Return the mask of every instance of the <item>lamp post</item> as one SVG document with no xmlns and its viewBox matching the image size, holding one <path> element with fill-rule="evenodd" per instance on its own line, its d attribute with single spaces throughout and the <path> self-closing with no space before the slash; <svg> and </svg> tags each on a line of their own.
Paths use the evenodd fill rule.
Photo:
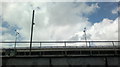
<svg viewBox="0 0 120 67">
<path fill-rule="evenodd" d="M 83 31 L 85 36 L 86 45 L 87 47 L 87 43 L 86 32 L 86 26 Z"/>
<path fill-rule="evenodd" d="M 17 30 L 15 30 L 15 41 L 14 50 L 16 55 L 16 45 L 17 37 L 19 33 L 18 34 Z"/>
<path fill-rule="evenodd" d="M 33 31 L 33 25 L 35 24 L 34 21 L 34 13 L 35 11 L 33 9 L 32 20 L 31 32 L 30 44 L 30 51 L 29 55 L 31 55 L 31 53 L 32 43 Z"/>
</svg>

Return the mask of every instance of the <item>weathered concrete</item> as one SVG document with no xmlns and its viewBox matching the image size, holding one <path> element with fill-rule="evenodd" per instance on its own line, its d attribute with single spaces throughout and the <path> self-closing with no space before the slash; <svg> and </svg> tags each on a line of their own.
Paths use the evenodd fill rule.
<svg viewBox="0 0 120 67">
<path fill-rule="evenodd" d="M 120 67 L 120 49 L 118 48 L 114 49 L 110 47 L 108 48 L 96 48 L 90 47 L 92 48 L 85 47 L 87 48 L 48 48 L 36 49 L 32 49 L 32 51 L 30 55 L 29 53 L 29 49 L 17 49 L 16 51 L 12 49 L 7 49 L 3 50 L 2 55 L 2 67 Z"/>
<path fill-rule="evenodd" d="M 15 58 L 16 57 L 10 57 L 6 58 L 3 58 L 3 67 L 14 67 L 23 66 L 27 67 L 25 66 L 32 67 L 120 67 L 120 57 L 51 57 L 53 58 L 49 57 L 45 57 L 43 58 L 41 57 L 36 57 L 38 58 L 34 57 L 28 57 L 24 58 L 23 56 L 23 58 L 19 57 Z"/>
</svg>

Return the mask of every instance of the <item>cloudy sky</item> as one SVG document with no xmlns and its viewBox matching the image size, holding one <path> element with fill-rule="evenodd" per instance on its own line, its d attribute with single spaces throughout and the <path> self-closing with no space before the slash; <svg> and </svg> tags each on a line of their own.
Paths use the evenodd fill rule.
<svg viewBox="0 0 120 67">
<path fill-rule="evenodd" d="M 18 33 L 19 31 L 19 35 L 17 37 L 18 41 L 30 41 L 30 37 L 32 16 L 32 11 L 35 10 L 35 17 L 34 21 L 35 25 L 34 26 L 33 37 L 33 41 L 50 41 L 73 40 L 78 41 L 85 40 L 85 35 L 83 31 L 86 26 L 86 34 L 87 40 L 110 40 L 118 40 L 118 11 L 120 8 L 119 6 L 118 8 L 118 2 L 2 2 L 0 6 L 0 21 L 3 21 L 1 22 L 2 23 L 0 27 L 0 33 L 2 37 L 0 40 L 5 41 L 14 41 L 16 36 L 15 34 L 15 30 L 17 30 Z"/>
</svg>

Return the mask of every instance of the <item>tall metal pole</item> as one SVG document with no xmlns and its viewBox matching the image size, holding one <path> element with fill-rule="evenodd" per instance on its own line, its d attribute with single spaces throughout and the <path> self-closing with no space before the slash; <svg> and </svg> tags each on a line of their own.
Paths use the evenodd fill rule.
<svg viewBox="0 0 120 67">
<path fill-rule="evenodd" d="M 33 31 L 34 19 L 34 13 L 35 11 L 33 9 L 32 20 L 31 32 L 30 44 L 30 53 L 28 54 L 32 55 L 31 54 L 32 42 Z"/>
<path fill-rule="evenodd" d="M 17 30 L 15 30 L 15 43 L 14 50 L 16 55 L 16 46 L 17 36 L 19 33 L 18 34 Z"/>
<path fill-rule="evenodd" d="M 86 28 L 84 28 L 84 31 L 83 31 L 85 35 L 86 46 L 87 46 L 87 42 L 86 33 Z"/>
<path fill-rule="evenodd" d="M 14 50 L 16 50 L 16 46 L 17 34 L 16 29 L 15 32 L 15 41 Z"/>
</svg>

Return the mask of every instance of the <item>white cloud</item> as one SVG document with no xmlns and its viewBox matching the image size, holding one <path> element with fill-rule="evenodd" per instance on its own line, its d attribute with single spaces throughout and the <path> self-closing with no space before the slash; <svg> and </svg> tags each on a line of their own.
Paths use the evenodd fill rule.
<svg viewBox="0 0 120 67">
<path fill-rule="evenodd" d="M 4 41 L 8 41 L 15 40 L 15 36 L 12 35 L 8 33 L 6 33 L 2 35 L 2 39 L 0 39 L 0 40 Z"/>
<path fill-rule="evenodd" d="M 99 8 L 97 4 L 93 4 L 90 6 L 89 6 L 85 3 L 53 3 L 38 3 L 35 2 L 31 3 L 4 3 L 3 6 L 3 11 L 4 9 L 3 15 L 3 19 L 8 22 L 12 27 L 12 25 L 16 25 L 20 28 L 22 28 L 19 31 L 22 36 L 26 38 L 23 40 L 30 40 L 30 34 L 32 13 L 32 9 L 36 9 L 35 14 L 35 18 L 34 35 L 33 40 L 68 40 L 70 36 L 76 32 L 77 31 L 81 30 L 81 28 L 86 26 L 88 25 L 92 25 L 88 22 L 88 18 L 84 17 L 83 14 L 87 14 L 86 15 L 93 13 L 96 9 L 97 8 Z M 40 9 L 37 9 L 38 8 Z M 87 9 L 84 9 L 85 8 Z"/>
<path fill-rule="evenodd" d="M 92 37 L 91 38 L 95 40 L 95 39 L 100 40 L 118 40 L 118 17 L 117 19 L 113 21 L 114 20 L 104 19 L 103 20 L 103 21 L 99 23 L 95 23 L 94 26 L 92 26 L 90 31 L 92 35 Z M 93 30 L 94 30 L 94 31 L 93 32 Z"/>
<path fill-rule="evenodd" d="M 88 28 L 86 32 L 87 34 L 87 40 L 96 40 L 94 41 L 99 40 L 110 40 L 110 41 L 114 40 L 118 40 L 118 18 L 114 20 L 112 20 L 105 18 L 106 19 L 102 19 L 104 20 L 98 23 L 96 23 L 89 28 Z M 80 36 L 78 38 L 80 39 L 78 40 L 83 40 L 84 38 L 83 34 L 84 36 L 84 33 L 82 32 L 83 31 L 79 32 L 72 36 L 74 37 L 75 36 Z M 83 39 L 81 39 L 82 37 Z"/>
<path fill-rule="evenodd" d="M 93 25 L 89 22 L 87 17 L 83 16 L 85 15 L 89 15 L 93 13 L 97 8 L 99 8 L 98 4 L 94 4 L 90 5 L 90 6 L 85 3 L 54 3 L 56 2 L 52 3 L 46 2 L 42 3 L 36 2 L 31 3 L 27 2 L 29 3 L 3 3 L 3 4 L 2 8 L 4 12 L 3 13 L 3 20 L 8 22 L 11 26 L 17 25 L 20 29 L 18 30 L 21 36 L 25 38 L 22 40 L 30 40 L 30 34 L 32 14 L 32 10 L 35 9 L 35 22 L 33 40 L 41 41 L 42 40 L 75 40 L 73 39 L 78 40 L 78 39 L 80 40 L 84 38 L 83 28 L 85 27 L 89 28 L 87 31 L 87 37 L 89 37 L 89 39 L 96 40 L 116 40 L 118 36 L 116 35 L 118 35 L 116 31 L 117 31 L 117 18 L 116 21 L 111 20 L 107 19 L 105 19 L 102 21 Z M 9 34 L 7 34 L 7 36 L 14 38 Z M 6 40 L 7 38 L 6 36 L 5 37 L 3 40 Z M 108 32 L 110 33 L 107 33 Z M 112 35 L 114 36 L 111 36 Z"/>
<path fill-rule="evenodd" d="M 13 41 L 14 40 L 15 42 L 15 36 L 10 33 L 9 30 L 11 29 L 4 27 L 0 27 L 0 32 L 1 36 L 0 41 Z M 1 31 L 2 31 L 2 32 L 1 33 Z"/>
</svg>

